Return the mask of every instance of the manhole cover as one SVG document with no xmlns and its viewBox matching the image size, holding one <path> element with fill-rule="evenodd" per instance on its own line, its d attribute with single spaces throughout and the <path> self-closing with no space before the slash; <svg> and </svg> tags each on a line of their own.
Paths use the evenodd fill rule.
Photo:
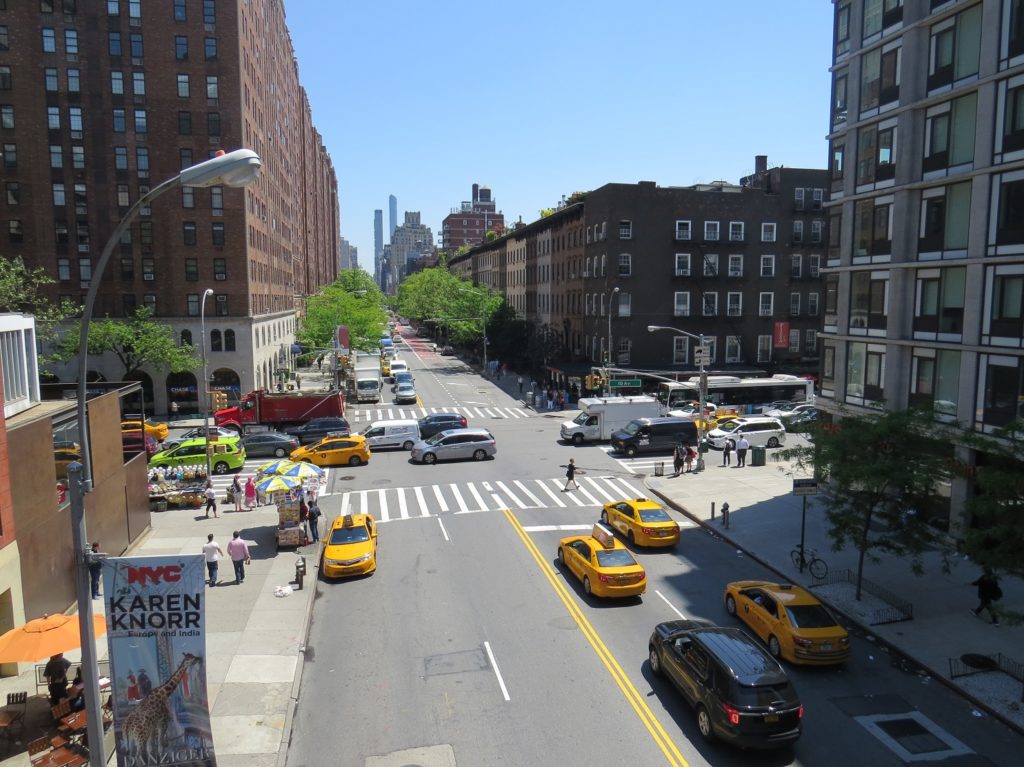
<svg viewBox="0 0 1024 767">
<path fill-rule="evenodd" d="M 871 714 L 853 717 L 904 762 L 931 761 L 973 753 L 971 749 L 917 710 L 898 714 Z"/>
<path fill-rule="evenodd" d="M 352 481 L 356 478 L 355 477 L 354 475 L 346 475 L 336 478 L 342 481 Z"/>
<path fill-rule="evenodd" d="M 878 727 L 895 740 L 910 753 L 917 755 L 947 750 L 946 744 L 915 720 L 911 719 L 894 719 L 894 720 L 878 722 Z"/>
<path fill-rule="evenodd" d="M 960 661 L 971 668 L 983 671 L 995 670 L 999 668 L 996 660 L 988 656 L 974 653 L 968 653 L 960 656 Z"/>
</svg>

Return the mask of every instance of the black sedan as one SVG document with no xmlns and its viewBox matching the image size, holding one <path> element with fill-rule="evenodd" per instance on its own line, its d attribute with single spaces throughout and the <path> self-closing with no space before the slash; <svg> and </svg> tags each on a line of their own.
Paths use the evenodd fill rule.
<svg viewBox="0 0 1024 767">
<path fill-rule="evenodd" d="M 331 433 L 335 433 L 339 436 L 348 436 L 350 432 L 349 422 L 344 417 L 317 417 L 298 427 L 289 428 L 287 432 L 300 440 L 301 446 L 314 443 Z"/>
<path fill-rule="evenodd" d="M 426 439 L 442 431 L 453 429 L 467 428 L 468 424 L 466 417 L 457 413 L 436 413 L 420 419 L 419 424 L 420 434 L 422 439 Z"/>
<path fill-rule="evenodd" d="M 298 438 L 280 432 L 272 431 L 270 432 L 247 434 L 242 440 L 247 456 L 252 457 L 285 457 L 300 446 Z"/>
</svg>

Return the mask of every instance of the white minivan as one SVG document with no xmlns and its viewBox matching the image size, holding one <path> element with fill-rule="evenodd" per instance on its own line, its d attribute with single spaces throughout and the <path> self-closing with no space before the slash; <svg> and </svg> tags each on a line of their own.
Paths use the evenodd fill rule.
<svg viewBox="0 0 1024 767">
<path fill-rule="evenodd" d="M 391 380 L 395 382 L 395 374 L 401 371 L 409 371 L 408 364 L 403 360 L 395 357 L 390 360 L 390 368 Z"/>
<path fill-rule="evenodd" d="M 779 419 L 762 416 L 738 417 L 724 426 L 710 431 L 706 436 L 707 442 L 716 449 L 722 449 L 729 438 L 737 442 L 742 434 L 752 447 L 761 447 L 776 448 L 786 441 L 786 430 Z"/>
<path fill-rule="evenodd" d="M 371 450 L 375 450 L 383 448 L 400 448 L 406 450 L 411 450 L 414 444 L 421 439 L 418 421 L 413 419 L 401 419 L 399 420 L 385 420 L 373 422 L 361 432 Z"/>
</svg>

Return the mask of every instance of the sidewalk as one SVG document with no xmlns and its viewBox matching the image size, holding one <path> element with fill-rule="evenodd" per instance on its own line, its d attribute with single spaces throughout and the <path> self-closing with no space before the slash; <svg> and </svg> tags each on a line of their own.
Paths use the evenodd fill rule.
<svg viewBox="0 0 1024 767">
<path fill-rule="evenodd" d="M 839 593 L 834 585 L 817 589 L 817 594 L 869 636 L 891 647 L 1018 730 L 1024 734 L 1024 707 L 1021 703 L 1021 683 L 998 671 L 950 679 L 950 661 L 968 653 L 993 656 L 999 653 L 1024 664 L 1024 626 L 991 626 L 987 618 L 972 617 L 967 611 L 977 605 L 976 588 L 969 585 L 982 571 L 977 565 L 963 558 L 953 559 L 951 573 L 943 574 L 938 553 L 925 557 L 925 573 L 920 577 L 913 574 L 908 561 L 883 555 L 879 563 L 866 560 L 863 576 L 913 604 L 913 620 L 870 626 L 856 614 L 861 609 L 849 595 Z M 802 576 L 792 564 L 790 554 L 800 540 L 802 498 L 793 496 L 788 464 L 774 461 L 770 449 L 765 467 L 722 468 L 720 451 L 708 452 L 705 472 L 678 476 L 646 477 L 646 486 L 666 503 L 689 516 L 745 553 L 776 571 L 780 580 L 811 586 L 811 578 L 806 569 Z M 825 516 L 813 496 L 807 498 L 806 545 L 827 562 L 830 573 L 846 568 L 856 572 L 857 554 L 854 550 L 831 552 Z M 1002 607 L 1017 610 L 1024 608 L 1024 582 L 1005 576 L 1000 583 L 1004 592 Z M 730 505 L 730 526 L 727 531 L 722 524 L 721 507 L 724 501 Z M 745 578 L 740 559 L 734 579 Z M 667 459 L 666 470 L 671 471 L 671 459 Z M 711 520 L 712 503 L 717 512 Z"/>
</svg>

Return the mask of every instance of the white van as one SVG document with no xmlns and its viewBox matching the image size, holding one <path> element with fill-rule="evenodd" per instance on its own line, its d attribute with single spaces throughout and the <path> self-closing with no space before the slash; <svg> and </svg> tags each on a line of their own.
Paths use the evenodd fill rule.
<svg viewBox="0 0 1024 767">
<path fill-rule="evenodd" d="M 413 419 L 402 419 L 400 420 L 386 420 L 373 422 L 361 432 L 371 450 L 383 448 L 400 448 L 406 450 L 411 450 L 414 444 L 421 439 L 418 421 Z"/>
<path fill-rule="evenodd" d="M 726 439 L 730 438 L 738 442 L 740 435 L 744 436 L 753 448 L 754 446 L 774 448 L 784 444 L 786 439 L 786 430 L 779 419 L 760 416 L 739 417 L 724 426 L 710 431 L 707 435 L 707 441 L 713 448 L 720 449 L 724 447 Z"/>
</svg>

